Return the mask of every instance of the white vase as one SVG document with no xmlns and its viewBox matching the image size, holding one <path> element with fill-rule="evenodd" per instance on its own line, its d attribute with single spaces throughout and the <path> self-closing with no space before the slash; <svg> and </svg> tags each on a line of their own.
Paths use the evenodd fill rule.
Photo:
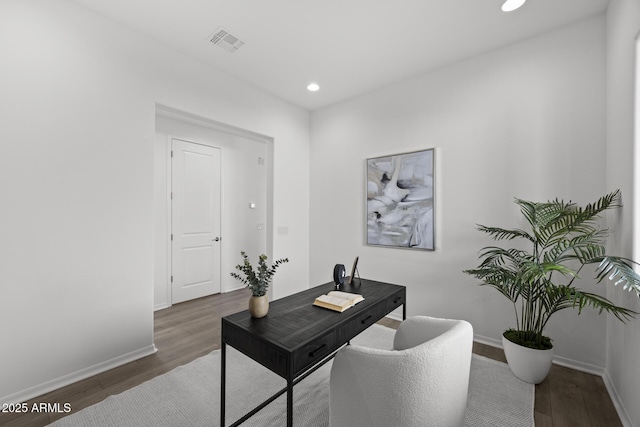
<svg viewBox="0 0 640 427">
<path fill-rule="evenodd" d="M 505 354 L 509 367 L 516 377 L 528 383 L 537 384 L 541 383 L 547 376 L 551 368 L 553 356 L 553 349 L 543 350 L 529 348 L 514 343 L 510 341 L 503 336 L 502 341 Z"/>
</svg>

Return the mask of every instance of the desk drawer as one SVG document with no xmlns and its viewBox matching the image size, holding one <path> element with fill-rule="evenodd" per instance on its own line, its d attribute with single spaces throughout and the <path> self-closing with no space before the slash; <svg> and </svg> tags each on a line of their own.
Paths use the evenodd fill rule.
<svg viewBox="0 0 640 427">
<path fill-rule="evenodd" d="M 388 310 L 389 314 L 391 312 L 406 302 L 406 294 L 404 291 L 403 293 L 399 293 L 393 296 L 392 298 L 388 299 Z"/>
<path fill-rule="evenodd" d="M 355 318 L 344 325 L 337 331 L 338 337 L 338 342 L 345 343 L 375 323 L 387 314 L 387 305 L 382 303 L 364 310 Z"/>
<path fill-rule="evenodd" d="M 296 351 L 293 355 L 293 365 L 295 376 L 319 362 L 335 350 L 337 346 L 336 341 L 336 332 L 332 331 L 323 337 L 304 347 Z"/>
</svg>

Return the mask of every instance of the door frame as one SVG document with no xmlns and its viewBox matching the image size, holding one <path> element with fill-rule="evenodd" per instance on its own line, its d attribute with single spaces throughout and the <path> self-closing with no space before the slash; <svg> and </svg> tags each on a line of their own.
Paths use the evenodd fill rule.
<svg viewBox="0 0 640 427">
<path fill-rule="evenodd" d="M 274 188 L 274 147 L 275 143 L 273 137 L 221 122 L 202 116 L 193 114 L 164 104 L 155 103 L 155 115 L 198 127 L 206 128 L 233 136 L 264 143 L 266 148 L 266 219 L 265 223 L 266 253 L 269 259 L 273 259 L 274 243 L 274 206 L 273 202 Z M 165 303 L 154 305 L 154 311 L 171 307 L 171 224 L 172 220 L 171 213 L 171 160 L 170 155 L 172 138 L 183 139 L 218 148 L 215 144 L 203 142 L 200 138 L 191 136 L 189 132 L 175 131 L 163 132 L 166 137 L 163 149 L 165 153 L 165 174 L 164 191 L 166 228 L 164 234 L 166 260 L 164 284 L 155 288 L 157 292 L 165 293 Z M 221 294 L 238 289 L 238 287 L 231 287 L 224 281 L 225 274 L 221 282 Z M 223 210 L 221 214 L 223 223 L 221 233 L 225 232 L 224 225 L 226 216 Z M 225 257 L 231 256 L 223 252 L 222 252 L 223 264 L 223 270 L 228 267 L 224 267 Z M 223 177 L 221 190 L 224 198 L 225 182 Z M 223 156 L 221 168 L 224 172 L 225 160 Z"/>
</svg>

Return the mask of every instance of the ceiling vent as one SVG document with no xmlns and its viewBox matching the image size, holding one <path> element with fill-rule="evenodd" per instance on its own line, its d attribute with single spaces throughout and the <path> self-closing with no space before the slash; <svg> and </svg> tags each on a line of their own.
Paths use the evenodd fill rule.
<svg viewBox="0 0 640 427">
<path fill-rule="evenodd" d="M 219 27 L 209 38 L 209 41 L 213 44 L 218 46 L 229 52 L 233 52 L 240 48 L 245 43 L 237 37 L 231 34 L 225 29 L 223 27 Z"/>
</svg>

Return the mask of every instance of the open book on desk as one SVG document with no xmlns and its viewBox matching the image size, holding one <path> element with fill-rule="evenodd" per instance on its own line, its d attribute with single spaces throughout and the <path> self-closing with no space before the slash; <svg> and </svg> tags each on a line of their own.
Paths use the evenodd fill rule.
<svg viewBox="0 0 640 427">
<path fill-rule="evenodd" d="M 339 291 L 332 291 L 325 295 L 322 295 L 316 298 L 313 305 L 321 307 L 340 312 L 342 312 L 365 299 L 362 295 Z"/>
</svg>

